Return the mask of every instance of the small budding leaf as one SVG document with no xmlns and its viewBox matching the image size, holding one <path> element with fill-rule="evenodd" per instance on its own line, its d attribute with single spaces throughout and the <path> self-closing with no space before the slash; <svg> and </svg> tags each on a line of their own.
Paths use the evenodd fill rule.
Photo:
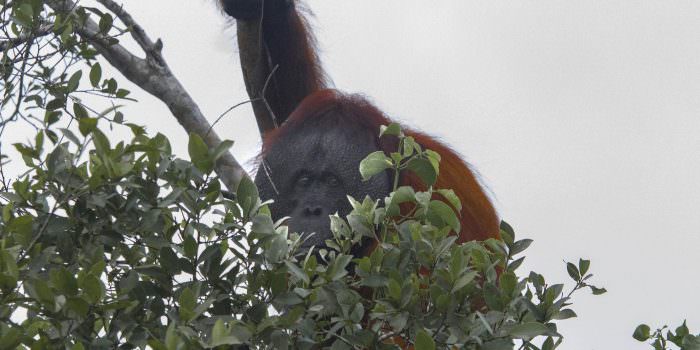
<svg viewBox="0 0 700 350">
<path fill-rule="evenodd" d="M 367 181 L 373 176 L 380 173 L 385 170 L 391 168 L 393 165 L 390 158 L 385 155 L 383 151 L 377 151 L 370 154 L 366 157 L 360 162 L 360 171 L 363 181 Z"/>
<path fill-rule="evenodd" d="M 380 126 L 380 132 L 379 136 L 382 137 L 386 135 L 390 135 L 402 137 L 403 135 L 400 125 L 396 123 L 392 123 L 390 124 L 385 126 L 385 125 Z"/>
</svg>

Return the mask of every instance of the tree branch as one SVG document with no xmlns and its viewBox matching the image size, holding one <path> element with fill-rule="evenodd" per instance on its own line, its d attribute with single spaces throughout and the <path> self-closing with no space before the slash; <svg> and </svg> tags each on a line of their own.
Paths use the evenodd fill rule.
<svg viewBox="0 0 700 350">
<path fill-rule="evenodd" d="M 162 44 L 160 40 L 153 42 L 144 31 L 122 7 L 111 0 L 97 0 L 112 12 L 131 29 L 131 35 L 146 54 L 146 59 L 141 59 L 133 54 L 120 44 L 113 44 L 108 41 L 108 37 L 101 33 L 97 24 L 90 19 L 86 20 L 83 26 L 76 28 L 78 34 L 93 45 L 105 59 L 128 79 L 165 103 L 178 121 L 188 133 L 195 133 L 202 137 L 208 146 L 213 149 L 220 144 L 221 140 L 217 134 L 210 130 L 210 125 L 193 99 L 173 74 L 161 54 Z M 235 190 L 242 178 L 248 176 L 241 166 L 228 151 L 217 162 L 215 171 L 230 191 Z M 72 0 L 55 0 L 47 2 L 49 6 L 57 12 L 72 12 L 76 5 Z"/>
</svg>

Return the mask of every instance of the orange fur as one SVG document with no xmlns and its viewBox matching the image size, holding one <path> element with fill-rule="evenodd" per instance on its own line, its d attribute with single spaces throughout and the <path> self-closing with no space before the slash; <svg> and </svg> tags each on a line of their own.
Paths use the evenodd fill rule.
<svg viewBox="0 0 700 350">
<path fill-rule="evenodd" d="M 481 241 L 490 238 L 499 238 L 499 219 L 493 205 L 474 174 L 469 167 L 453 150 L 429 136 L 415 131 L 406 131 L 408 135 L 413 136 L 422 147 L 433 150 L 441 156 L 439 175 L 434 187 L 438 189 L 452 189 L 461 201 L 462 209 L 460 213 L 461 229 L 457 243 L 463 243 L 468 241 L 477 240 Z M 413 174 L 407 174 L 402 180 L 402 184 L 418 188 L 426 188 L 421 180 Z"/>
</svg>

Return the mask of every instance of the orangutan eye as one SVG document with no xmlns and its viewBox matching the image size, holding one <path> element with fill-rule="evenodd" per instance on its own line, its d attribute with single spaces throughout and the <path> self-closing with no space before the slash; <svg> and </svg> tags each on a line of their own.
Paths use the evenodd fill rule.
<svg viewBox="0 0 700 350">
<path fill-rule="evenodd" d="M 328 186 L 335 187 L 340 185 L 340 180 L 335 176 L 331 174 L 325 177 L 325 182 Z"/>
<path fill-rule="evenodd" d="M 312 182 L 312 180 L 310 176 L 305 176 L 307 175 L 300 177 L 297 182 L 299 186 L 303 187 L 305 188 L 310 186 Z"/>
</svg>

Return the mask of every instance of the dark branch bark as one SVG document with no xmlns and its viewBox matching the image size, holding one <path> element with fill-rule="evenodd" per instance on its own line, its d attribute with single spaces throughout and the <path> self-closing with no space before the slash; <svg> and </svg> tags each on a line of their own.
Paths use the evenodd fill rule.
<svg viewBox="0 0 700 350">
<path fill-rule="evenodd" d="M 128 79 L 165 103 L 178 121 L 188 133 L 196 133 L 201 136 L 210 148 L 215 148 L 221 141 L 217 134 L 211 130 L 210 125 L 193 99 L 173 74 L 161 54 L 162 44 L 160 40 L 152 41 L 145 32 L 121 6 L 111 0 L 97 0 L 115 15 L 131 29 L 131 35 L 146 54 L 146 59 L 141 59 L 130 52 L 120 44 L 110 45 L 103 34 L 99 32 L 98 25 L 92 20 L 86 21 L 85 25 L 76 29 L 79 35 L 90 42 L 110 64 L 116 68 Z M 218 160 L 215 171 L 229 190 L 235 190 L 243 177 L 248 176 L 241 166 L 228 151 Z M 75 3 L 71 0 L 57 0 L 49 2 L 49 6 L 56 11 L 65 12 L 72 11 L 75 7 Z"/>
</svg>

